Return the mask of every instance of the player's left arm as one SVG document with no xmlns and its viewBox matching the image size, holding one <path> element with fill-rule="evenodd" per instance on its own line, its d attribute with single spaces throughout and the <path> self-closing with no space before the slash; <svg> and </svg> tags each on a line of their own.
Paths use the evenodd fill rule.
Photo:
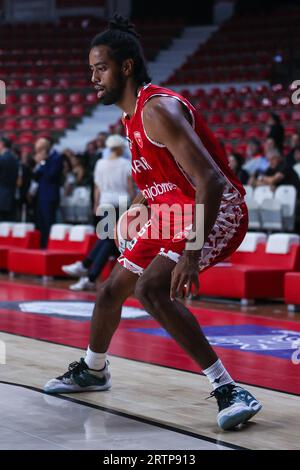
<svg viewBox="0 0 300 470">
<path fill-rule="evenodd" d="M 183 169 L 192 179 L 196 188 L 196 194 L 195 203 L 204 205 L 204 244 L 213 227 L 218 214 L 225 183 L 224 177 L 204 147 L 189 121 L 189 116 L 184 110 L 183 106 L 178 100 L 168 97 L 154 97 L 146 104 L 143 111 L 143 120 L 146 133 L 152 140 L 165 145 L 173 156 Z M 191 250 L 186 249 L 172 273 L 171 298 L 175 298 L 176 295 L 182 296 L 185 284 L 187 286 L 186 296 L 192 291 L 194 285 L 198 291 L 199 286 L 198 282 L 199 260 L 201 249 Z M 196 222 L 194 219 L 193 232 L 197 234 Z"/>
</svg>

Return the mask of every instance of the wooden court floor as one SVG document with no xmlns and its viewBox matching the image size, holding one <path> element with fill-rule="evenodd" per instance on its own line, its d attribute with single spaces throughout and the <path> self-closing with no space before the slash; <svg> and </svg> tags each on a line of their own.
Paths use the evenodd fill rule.
<svg viewBox="0 0 300 470">
<path fill-rule="evenodd" d="M 115 424 L 120 420 L 129 418 L 131 423 L 126 429 L 126 436 L 136 436 L 137 427 L 141 422 L 155 426 L 152 436 L 163 430 L 173 431 L 184 438 L 197 439 L 181 445 L 192 446 L 201 441 L 202 448 L 237 449 L 300 449 L 299 433 L 300 411 L 300 394 L 274 390 L 269 387 L 247 385 L 248 389 L 263 403 L 263 409 L 255 418 L 246 425 L 233 431 L 221 431 L 216 424 L 217 407 L 214 399 L 204 399 L 209 395 L 210 389 L 207 379 L 191 370 L 147 362 L 146 360 L 130 359 L 112 353 L 109 358 L 112 375 L 113 387 L 109 392 L 84 393 L 62 396 L 62 400 L 72 402 L 72 406 L 80 408 L 87 407 L 95 413 L 99 411 L 114 415 Z M 60 341 L 53 341 L 39 338 L 32 333 L 26 335 L 26 316 L 11 316 L 11 330 L 1 328 L 1 306 L 0 309 L 0 338 L 6 349 L 6 364 L 0 365 L 0 389 L 8 384 L 12 387 L 12 400 L 16 400 L 22 389 L 32 390 L 40 393 L 44 384 L 48 379 L 65 372 L 67 365 L 84 355 L 84 346 L 73 347 L 63 343 L 68 330 L 56 331 Z M 14 298 L 13 294 L 4 293 L 6 285 L 0 283 L 0 294 L 7 304 Z M 251 367 L 254 355 L 234 356 L 237 352 L 232 350 L 233 357 L 249 358 L 247 367 Z M 37 321 L 44 322 L 44 326 L 48 329 L 45 316 L 36 315 Z M 49 291 L 54 299 L 59 297 L 60 288 L 54 293 Z M 16 300 L 20 302 L 21 291 L 16 291 Z M 261 362 L 270 357 L 261 355 L 257 357 Z M 7 325 L 8 314 L 3 311 L 3 316 Z M 177 350 L 169 349 L 169 354 L 176 355 Z M 47 298 L 47 288 L 42 293 L 42 298 Z M 86 296 L 78 294 L 81 298 L 92 298 L 90 293 Z M 35 292 L 32 296 L 35 300 L 41 297 Z M 114 444 L 122 449 L 122 440 Z M 168 355 L 168 341 L 163 354 Z M 149 358 L 154 353 L 150 343 Z M 9 400 L 9 393 L 6 388 L 5 398 Z M 70 421 L 70 429 L 77 423 Z M 297 317 L 295 321 L 295 328 L 299 325 Z M 21 324 L 23 333 L 18 333 Z M 46 319 L 54 323 L 55 318 Z M 236 316 L 243 313 L 236 311 Z M 25 407 L 24 412 L 31 412 Z M 236 321 L 232 315 L 233 325 Z M 13 325 L 17 329 L 13 333 Z M 46 396 L 50 401 L 54 398 Z M 284 367 L 279 373 L 284 373 Z"/>
</svg>

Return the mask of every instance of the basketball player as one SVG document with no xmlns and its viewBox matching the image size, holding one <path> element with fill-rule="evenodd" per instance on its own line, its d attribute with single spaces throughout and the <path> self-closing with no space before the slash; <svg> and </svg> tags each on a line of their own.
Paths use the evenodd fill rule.
<svg viewBox="0 0 300 470">
<path fill-rule="evenodd" d="M 48 393 L 65 393 L 108 390 L 112 385 L 107 359 L 107 352 L 113 335 L 120 321 L 122 304 L 128 296 L 134 294 L 144 307 L 197 363 L 213 386 L 212 396 L 216 398 L 219 406 L 218 425 L 223 429 L 230 429 L 252 418 L 261 408 L 261 404 L 246 390 L 236 384 L 208 342 L 195 318 L 179 299 L 198 289 L 198 274 L 231 254 L 241 243 L 247 230 L 248 220 L 243 187 L 229 168 L 226 157 L 220 145 L 194 108 L 185 98 L 170 90 L 151 84 L 137 35 L 132 25 L 125 19 L 115 16 L 108 29 L 95 37 L 92 42 L 89 57 L 92 79 L 100 103 L 104 105 L 117 104 L 123 111 L 123 121 L 132 152 L 132 175 L 142 195 L 134 202 L 139 202 L 144 198 L 150 208 L 163 203 L 167 208 L 174 204 L 178 207 L 204 205 L 204 243 L 202 248 L 188 249 L 189 239 L 184 230 L 180 235 L 176 232 L 173 218 L 169 239 L 145 237 L 145 231 L 126 248 L 107 281 L 100 286 L 91 323 L 90 341 L 85 358 L 71 364 L 68 371 L 45 385 L 44 390 Z M 192 232 L 196 233 L 195 209 L 191 216 Z"/>
</svg>

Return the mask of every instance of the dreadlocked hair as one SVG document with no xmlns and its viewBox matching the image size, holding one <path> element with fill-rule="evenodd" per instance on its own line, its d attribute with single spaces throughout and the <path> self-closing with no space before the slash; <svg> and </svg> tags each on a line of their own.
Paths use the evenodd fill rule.
<svg viewBox="0 0 300 470">
<path fill-rule="evenodd" d="M 108 46 L 110 49 L 112 59 L 115 60 L 118 65 L 121 66 L 124 60 L 131 58 L 134 63 L 133 72 L 133 76 L 138 85 L 146 84 L 151 82 L 151 78 L 148 73 L 146 63 L 141 45 L 139 41 L 139 36 L 135 29 L 135 27 L 128 19 L 116 14 L 109 22 L 108 29 L 94 37 L 91 43 L 91 49 L 101 45 Z"/>
</svg>

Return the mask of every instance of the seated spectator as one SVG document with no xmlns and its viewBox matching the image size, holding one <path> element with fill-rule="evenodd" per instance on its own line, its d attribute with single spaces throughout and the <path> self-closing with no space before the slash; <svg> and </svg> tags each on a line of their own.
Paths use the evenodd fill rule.
<svg viewBox="0 0 300 470">
<path fill-rule="evenodd" d="M 115 256 L 116 258 L 120 254 L 114 241 L 110 239 L 103 240 L 98 240 L 91 251 L 83 261 L 78 261 L 69 265 L 62 266 L 63 271 L 70 276 L 79 277 L 79 280 L 74 284 L 70 285 L 70 290 L 78 291 L 87 290 L 94 290 L 96 287 L 96 280 L 102 271 L 110 256 Z"/>
<path fill-rule="evenodd" d="M 268 162 L 266 158 L 263 154 L 260 143 L 256 138 L 249 139 L 249 142 L 246 151 L 246 161 L 242 168 L 251 176 L 254 175 L 256 171 L 264 171 L 268 166 Z"/>
<path fill-rule="evenodd" d="M 242 168 L 244 161 L 243 157 L 239 153 L 235 152 L 232 152 L 229 156 L 228 161 L 229 159 L 229 165 L 231 169 L 236 175 L 244 186 L 248 183 L 249 176 L 248 172 L 244 169 Z"/>
<path fill-rule="evenodd" d="M 274 190 L 280 185 L 293 185 L 297 189 L 298 195 L 300 188 L 300 181 L 298 176 L 296 172 L 286 164 L 282 155 L 278 150 L 272 150 L 268 155 L 269 167 L 265 171 L 260 173 L 258 171 L 251 181 L 252 185 L 256 186 L 267 185 L 271 186 L 272 190 Z"/>
</svg>

